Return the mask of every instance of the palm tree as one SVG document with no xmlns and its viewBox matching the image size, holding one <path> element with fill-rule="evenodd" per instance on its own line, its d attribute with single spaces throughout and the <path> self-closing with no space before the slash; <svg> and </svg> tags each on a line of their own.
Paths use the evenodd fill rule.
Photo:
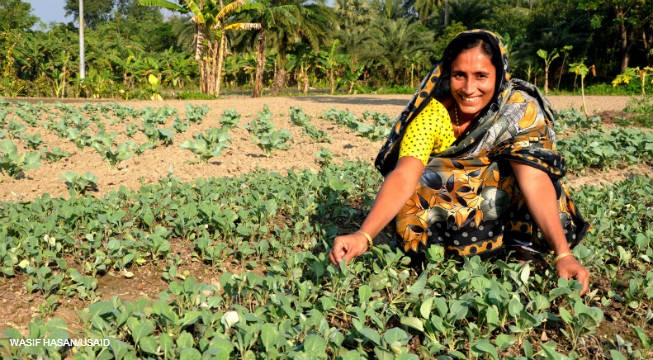
<svg viewBox="0 0 653 360">
<path fill-rule="evenodd" d="M 444 6 L 444 21 L 443 26 L 445 27 L 449 25 L 449 0 L 408 0 L 405 4 L 405 6 L 414 11 L 417 15 L 421 23 L 425 25 L 438 14 L 438 11 Z"/>
<path fill-rule="evenodd" d="M 369 69 L 384 74 L 383 78 L 387 79 L 391 84 L 406 84 L 401 75 L 412 73 L 414 68 L 429 67 L 435 35 L 430 31 L 424 31 L 419 23 L 410 21 L 405 18 L 394 20 L 378 18 L 368 33 L 367 46 L 360 50 L 357 54 L 360 60 L 366 64 Z"/>
<path fill-rule="evenodd" d="M 156 6 L 183 13 L 191 13 L 190 19 L 194 26 L 195 59 L 198 63 L 201 83 L 200 89 L 204 93 L 219 96 L 222 76 L 222 68 L 226 44 L 226 32 L 230 30 L 255 30 L 260 29 L 260 23 L 228 23 L 230 16 L 236 12 L 249 8 L 250 4 L 245 0 L 235 0 L 225 5 L 222 0 L 179 0 L 179 4 L 164 0 L 139 0 L 139 5 L 150 6 Z"/>
<path fill-rule="evenodd" d="M 286 69 L 287 55 L 293 45 L 305 42 L 309 44 L 314 52 L 319 51 L 320 46 L 324 44 L 330 35 L 330 25 L 336 21 L 331 9 L 325 6 L 323 0 L 316 1 L 308 0 L 266 0 L 259 2 L 262 6 L 253 14 L 254 20 L 263 25 L 256 39 L 257 67 L 252 97 L 257 97 L 261 95 L 268 42 L 276 53 L 273 93 L 276 93 L 285 87 L 287 74 Z"/>
</svg>

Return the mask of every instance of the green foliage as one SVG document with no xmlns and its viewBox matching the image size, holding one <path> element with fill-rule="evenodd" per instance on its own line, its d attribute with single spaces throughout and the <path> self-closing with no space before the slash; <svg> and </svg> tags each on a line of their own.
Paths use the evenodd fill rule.
<svg viewBox="0 0 653 360">
<path fill-rule="evenodd" d="M 222 118 L 221 116 L 220 120 L 220 124 L 225 128 L 230 129 L 235 128 L 238 124 L 240 120 L 241 116 L 237 111 L 236 109 L 228 109 L 223 112 Z"/>
<path fill-rule="evenodd" d="M 203 121 L 205 116 L 209 111 L 209 105 L 200 105 L 186 104 L 185 118 L 189 123 L 196 124 L 201 124 Z"/>
<path fill-rule="evenodd" d="M 181 100 L 213 100 L 217 98 L 213 95 L 194 91 L 182 91 L 177 94 L 177 97 Z"/>
<path fill-rule="evenodd" d="M 331 140 L 326 132 L 317 128 L 311 124 L 311 119 L 304 113 L 302 109 L 298 108 L 290 107 L 290 119 L 292 123 L 302 128 L 304 134 L 308 135 L 314 142 L 322 142 L 331 143 Z"/>
<path fill-rule="evenodd" d="M 291 136 L 289 131 L 285 129 L 275 130 L 274 125 L 271 120 L 272 114 L 267 105 L 264 105 L 263 111 L 259 112 L 257 118 L 256 118 L 244 126 L 251 135 L 253 140 L 258 147 L 263 150 L 266 156 L 269 157 L 274 150 L 284 150 L 289 148 L 289 143 L 291 140 Z"/>
<path fill-rule="evenodd" d="M 228 147 L 232 140 L 228 133 L 228 128 L 211 128 L 204 132 L 193 135 L 194 141 L 186 140 L 179 147 L 189 150 L 198 156 L 202 162 L 206 162 L 210 159 L 219 156 L 224 149 Z"/>
<path fill-rule="evenodd" d="M 86 174 L 80 174 L 73 172 L 65 172 L 60 176 L 65 182 L 71 196 L 81 195 L 85 195 L 89 191 L 98 191 L 97 183 L 98 179 L 95 175 L 88 171 Z"/>
<path fill-rule="evenodd" d="M 622 126 L 635 125 L 644 127 L 649 128 L 653 128 L 653 97 L 633 97 L 624 110 L 626 113 L 634 115 L 633 117 L 621 123 Z"/>
<path fill-rule="evenodd" d="M 24 176 L 24 171 L 27 170 L 37 168 L 40 164 L 40 154 L 33 152 L 26 152 L 20 153 L 12 140 L 0 140 L 0 173 L 5 174 L 5 173 L 14 178 L 20 178 Z"/>
<path fill-rule="evenodd" d="M 392 125 L 392 121 L 386 114 L 382 114 L 371 112 L 363 112 L 363 122 L 351 112 L 333 109 L 324 112 L 322 116 L 323 118 L 334 122 L 339 125 L 344 126 L 355 131 L 361 136 L 373 141 L 381 140 L 388 136 Z"/>
<path fill-rule="evenodd" d="M 620 309 L 627 321 L 634 321 L 629 333 L 606 339 L 596 351 L 622 351 L 632 358 L 646 358 L 650 340 L 642 313 L 648 313 L 653 303 L 653 228 L 651 177 L 635 177 L 610 186 L 584 187 L 574 195 L 579 207 L 593 226 L 586 240 L 574 253 L 597 276 L 612 280 L 582 299 L 578 294 L 580 283 L 557 278 L 554 269 L 541 264 L 482 260 L 477 257 L 454 259 L 443 256 L 444 248 L 433 246 L 426 250 L 427 266 L 420 274 L 408 266 L 409 260 L 400 250 L 383 244 L 339 269 L 331 265 L 326 255 L 331 239 L 363 220 L 382 179 L 370 164 L 345 162 L 342 166 L 325 165 L 320 172 L 290 170 L 286 176 L 260 171 L 234 178 L 204 179 L 184 184 L 172 176 L 133 192 L 124 188 L 103 197 L 38 198 L 31 202 L 2 203 L 0 269 L 5 276 L 24 275 L 28 290 L 41 293 L 48 299 L 41 308 L 46 313 L 66 296 L 80 296 L 90 300 L 97 288 L 94 276 L 113 269 L 126 276 L 135 276 L 141 263 L 160 262 L 167 265 L 162 275 L 168 282 L 167 289 L 153 298 L 124 301 L 116 298 L 93 302 L 80 310 L 82 337 L 109 339 L 113 351 L 126 357 L 222 356 L 226 358 L 257 356 L 284 358 L 325 354 L 327 358 L 354 356 L 416 358 L 445 356 L 501 358 L 511 356 L 528 358 L 583 357 L 582 347 L 605 325 L 604 312 Z M 214 284 L 203 283 L 181 270 L 182 263 L 171 249 L 171 243 L 187 243 L 193 258 L 222 271 Z M 68 348 L 8 347 L 6 341 L 0 342 L 0 353 L 18 357 L 37 352 L 63 358 L 70 354 Z M 74 347 L 74 353 L 87 358 L 100 356 L 107 346 Z M 66 338 L 70 331 L 63 323 L 51 337 Z M 29 324 L 30 329 L 46 330 L 38 317 Z M 9 329 L 3 335 L 13 339 L 23 338 L 17 330 Z M 237 272 L 223 271 L 237 264 L 243 269 Z M 558 334 L 557 343 L 541 338 Z"/>
<path fill-rule="evenodd" d="M 608 169 L 627 164 L 646 163 L 653 161 L 653 134 L 649 131 L 624 128 L 619 128 L 608 130 L 601 128 L 597 130 L 586 131 L 581 135 L 559 140 L 558 145 L 566 161 L 567 169 L 572 172 L 583 173 L 585 168 L 591 168 Z"/>
</svg>

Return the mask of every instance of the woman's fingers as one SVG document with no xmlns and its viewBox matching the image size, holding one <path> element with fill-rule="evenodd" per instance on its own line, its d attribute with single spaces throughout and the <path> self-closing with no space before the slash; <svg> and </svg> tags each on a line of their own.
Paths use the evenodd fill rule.
<svg viewBox="0 0 653 360">
<path fill-rule="evenodd" d="M 556 265 L 558 272 L 559 276 L 566 279 L 573 278 L 579 281 L 582 286 L 581 290 L 580 295 L 584 295 L 589 289 L 589 285 L 590 273 L 575 257 L 571 256 L 567 256 L 559 261 Z"/>
</svg>

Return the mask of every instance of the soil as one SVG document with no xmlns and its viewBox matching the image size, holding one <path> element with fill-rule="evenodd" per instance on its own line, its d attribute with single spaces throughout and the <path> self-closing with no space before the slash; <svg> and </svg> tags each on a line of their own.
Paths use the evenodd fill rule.
<svg viewBox="0 0 653 360">
<path fill-rule="evenodd" d="M 399 113 L 410 99 L 410 95 L 358 95 L 352 96 L 269 97 L 257 98 L 234 96 L 208 101 L 120 102 L 135 108 L 169 106 L 184 114 L 186 104 L 208 105 L 210 110 L 202 124 L 192 126 L 182 134 L 175 134 L 174 144 L 167 146 L 160 146 L 112 167 L 92 148 L 79 150 L 74 145 L 43 129 L 39 130 L 47 147 L 59 146 L 73 155 L 56 162 L 43 161 L 38 168 L 26 171 L 23 178 L 16 179 L 0 174 L 0 201 L 28 201 L 45 194 L 68 197 L 68 191 L 64 182 L 60 177 L 63 172 L 71 171 L 82 174 L 91 171 L 98 179 L 98 190 L 95 195 L 100 196 L 121 186 L 136 189 L 145 184 L 156 183 L 171 172 L 183 181 L 191 181 L 198 178 L 236 176 L 260 168 L 281 172 L 291 169 L 307 169 L 320 170 L 315 155 L 322 148 L 327 148 L 338 162 L 343 159 L 373 162 L 382 141 L 372 142 L 341 126 L 320 118 L 324 111 L 333 109 L 350 111 L 360 117 L 365 112 L 385 113 L 393 117 Z M 153 298 L 168 285 L 160 277 L 165 264 L 150 264 L 134 269 L 135 277 L 128 279 L 120 274 L 110 273 L 100 278 L 97 293 L 102 300 L 117 296 L 124 300 L 132 300 L 142 297 Z M 30 320 L 39 315 L 39 306 L 46 301 L 41 295 L 27 293 L 23 283 L 25 279 L 20 275 L 0 281 L 0 331 L 12 327 L 25 331 Z M 242 116 L 238 127 L 229 132 L 234 141 L 220 156 L 207 163 L 199 163 L 195 155 L 179 146 L 184 140 L 192 139 L 193 134 L 211 127 L 220 127 L 219 120 L 226 109 L 236 109 Z M 275 127 L 289 129 L 293 142 L 289 149 L 278 151 L 267 157 L 253 142 L 244 125 L 258 116 L 266 104 L 274 115 L 273 120 Z M 635 168 L 591 173 L 580 176 L 569 175 L 568 180 L 572 187 L 603 182 L 613 182 L 635 173 L 651 173 L 651 168 Z M 315 143 L 289 121 L 290 107 L 301 108 L 311 119 L 314 126 L 329 133 L 332 143 Z M 585 99 L 589 113 L 607 115 L 621 112 L 630 100 L 630 97 L 610 97 L 590 96 Z M 76 311 L 88 305 L 85 301 L 61 296 L 58 302 L 59 306 L 52 316 L 64 319 L 72 332 L 81 331 Z M 216 271 L 192 261 L 188 253 L 181 271 L 187 270 L 200 281 L 216 282 Z M 548 98 L 556 110 L 572 108 L 581 109 L 583 99 L 573 96 L 552 96 Z M 107 131 L 124 131 L 124 125 L 114 126 L 107 125 Z M 79 100 L 71 104 L 80 105 L 87 100 Z M 220 269 L 234 271 L 239 269 Z M 35 130 L 28 128 L 28 133 Z"/>
<path fill-rule="evenodd" d="M 46 147 L 51 148 L 57 146 L 73 154 L 57 162 L 43 161 L 38 168 L 25 171 L 24 178 L 16 179 L 0 174 L 0 201 L 31 200 L 47 193 L 54 197 L 68 196 L 68 190 L 60 175 L 70 171 L 80 174 L 91 172 L 98 178 L 98 196 L 122 186 L 132 189 L 155 182 L 171 173 L 185 182 L 200 178 L 234 176 L 260 168 L 283 172 L 288 169 L 308 168 L 318 170 L 319 165 L 314 155 L 322 148 L 326 148 L 338 159 L 373 161 L 383 141 L 372 142 L 341 126 L 320 118 L 324 112 L 332 109 L 347 110 L 361 117 L 364 112 L 384 113 L 394 118 L 404 107 L 410 99 L 410 95 L 355 95 L 346 96 L 272 97 L 257 98 L 234 96 L 210 101 L 120 102 L 135 108 L 168 106 L 177 110 L 180 115 L 185 114 L 185 104 L 208 105 L 210 110 L 202 124 L 190 127 L 183 133 L 175 135 L 174 143 L 169 146 L 160 146 L 111 167 L 93 148 L 77 149 L 71 142 L 61 140 L 55 133 L 39 129 Z M 178 146 L 184 141 L 192 138 L 193 134 L 211 127 L 220 127 L 219 120 L 226 109 L 235 109 L 242 116 L 238 127 L 230 132 L 234 142 L 220 156 L 207 163 L 201 163 L 193 153 Z M 293 143 L 288 150 L 278 151 L 267 157 L 253 142 L 243 126 L 255 118 L 265 105 L 269 106 L 276 127 L 289 129 L 292 135 Z M 289 115 L 291 107 L 299 108 L 312 118 L 312 125 L 329 133 L 332 143 L 315 143 L 290 122 Z M 591 114 L 622 111 L 631 98 L 607 96 L 586 96 L 586 104 Z M 548 98 L 555 109 L 582 108 L 582 98 L 575 96 L 552 96 Z M 124 124 L 107 126 L 107 131 L 124 132 Z M 27 133 L 35 132 L 28 127 Z M 79 105 L 82 101 L 72 102 Z"/>
</svg>

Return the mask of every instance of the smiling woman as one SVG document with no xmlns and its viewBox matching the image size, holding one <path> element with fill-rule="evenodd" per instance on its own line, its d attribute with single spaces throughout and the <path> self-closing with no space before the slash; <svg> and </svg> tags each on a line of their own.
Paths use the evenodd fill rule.
<svg viewBox="0 0 653 360">
<path fill-rule="evenodd" d="M 443 59 L 423 81 L 414 98 L 400 116 L 390 136 L 377 157 L 376 166 L 386 177 L 369 214 L 356 233 L 336 237 L 329 259 L 336 265 L 343 260 L 348 261 L 369 249 L 367 238 L 372 238 L 394 219 L 397 235 L 403 243 L 403 250 L 414 259 L 415 265 L 422 266 L 425 247 L 435 244 L 442 246 L 449 255 L 460 256 L 480 255 L 485 258 L 513 255 L 522 260 L 542 259 L 544 254 L 556 254 L 552 262 L 561 278 L 577 278 L 583 285 L 583 294 L 589 287 L 589 272 L 575 258 L 571 250 L 585 235 L 588 225 L 580 215 L 559 179 L 565 174 L 564 161 L 556 149 L 553 127 L 554 117 L 549 102 L 543 98 L 535 86 L 518 79 L 510 80 L 505 48 L 496 35 L 483 29 L 460 33 L 444 50 Z M 450 116 L 431 117 L 430 121 L 437 124 L 448 123 L 451 118 L 456 141 L 444 150 L 431 150 L 437 138 L 428 133 L 417 137 L 409 135 L 414 122 L 420 121 L 426 109 L 434 103 L 442 103 Z M 414 143 L 427 142 L 428 162 L 421 160 L 424 154 L 406 154 L 403 150 L 405 139 Z"/>
</svg>

